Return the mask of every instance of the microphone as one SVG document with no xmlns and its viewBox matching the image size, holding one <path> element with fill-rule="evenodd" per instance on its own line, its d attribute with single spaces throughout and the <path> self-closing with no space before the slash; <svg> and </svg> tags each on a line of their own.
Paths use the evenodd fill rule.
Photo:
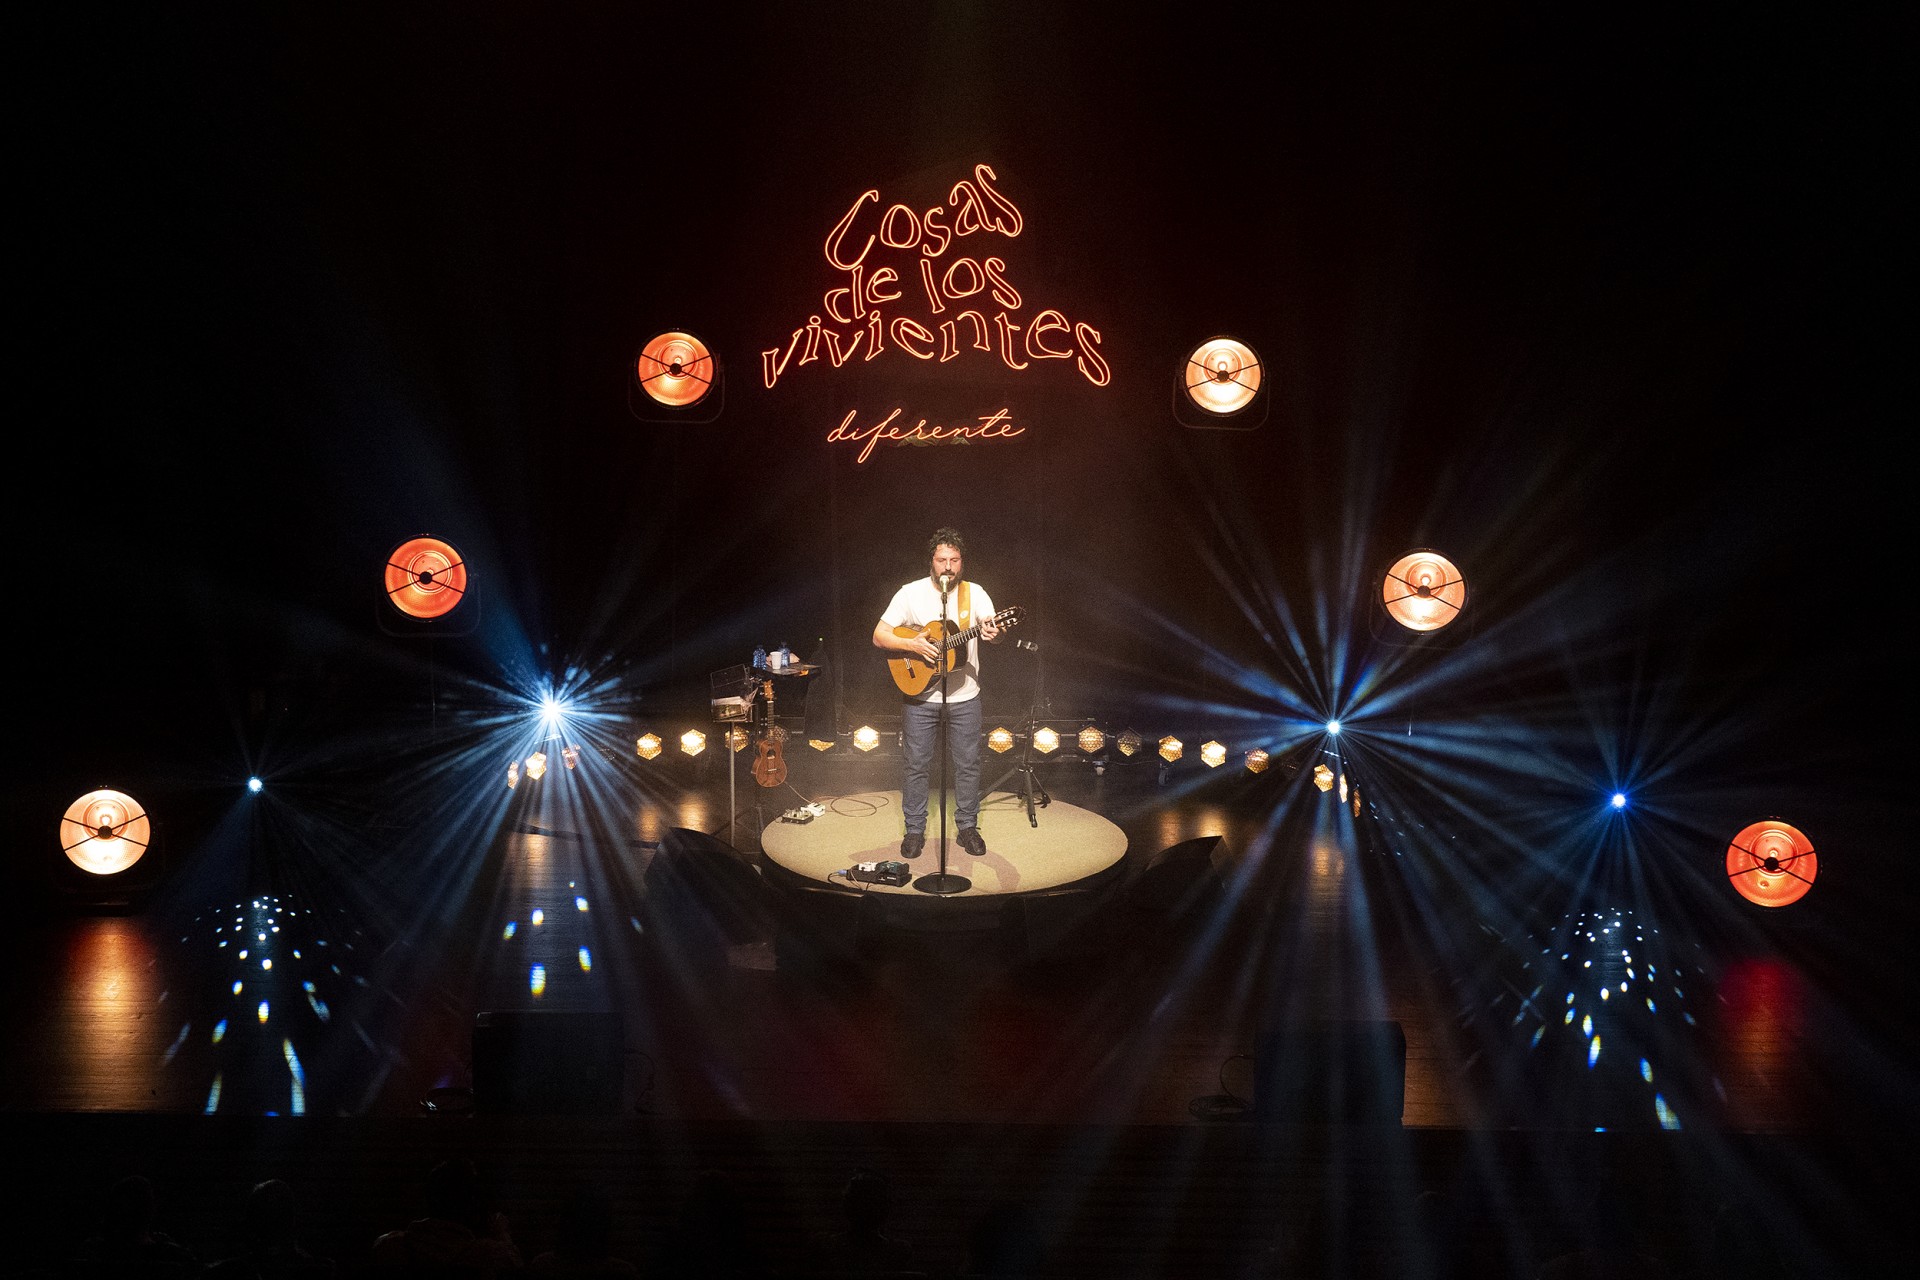
<svg viewBox="0 0 1920 1280">
<path fill-rule="evenodd" d="M 953 575 L 949 573 L 944 573 L 940 575 L 938 580 L 941 593 L 944 596 L 950 592 L 953 582 Z"/>
</svg>

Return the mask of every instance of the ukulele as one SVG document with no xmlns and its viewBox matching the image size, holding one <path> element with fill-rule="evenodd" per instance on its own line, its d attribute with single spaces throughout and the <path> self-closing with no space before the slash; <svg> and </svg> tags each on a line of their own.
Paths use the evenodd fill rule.
<svg viewBox="0 0 1920 1280">
<path fill-rule="evenodd" d="M 755 783 L 764 788 L 775 788 L 785 784 L 787 777 L 787 768 L 782 752 L 784 732 L 777 727 L 774 711 L 774 681 L 770 678 L 762 683 L 767 709 L 767 730 L 756 743 L 756 757 L 751 770 Z"/>
<path fill-rule="evenodd" d="M 950 671 L 958 664 L 958 650 L 978 634 L 982 624 L 976 623 L 949 636 L 944 636 L 944 624 L 936 620 L 923 627 L 899 626 L 893 628 L 894 635 L 904 639 L 924 634 L 939 643 L 946 669 Z M 939 673 L 940 666 L 916 655 L 905 655 L 887 660 L 893 680 L 903 694 L 914 696 L 924 691 Z M 1023 608 L 1015 606 L 998 612 L 992 620 L 997 629 L 1006 630 L 1018 625 L 1024 615 Z"/>
</svg>

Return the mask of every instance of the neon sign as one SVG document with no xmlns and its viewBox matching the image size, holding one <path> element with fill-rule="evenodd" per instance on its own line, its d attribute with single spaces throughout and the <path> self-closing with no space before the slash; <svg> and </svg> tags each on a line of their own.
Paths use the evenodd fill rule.
<svg viewBox="0 0 1920 1280">
<path fill-rule="evenodd" d="M 856 463 L 865 463 L 877 445 L 883 442 L 902 445 L 962 444 L 984 440 L 1009 439 L 1023 434 L 1027 428 L 1015 424 L 1005 407 L 978 417 L 974 422 L 955 425 L 930 424 L 924 416 L 910 426 L 900 425 L 905 410 L 896 408 L 879 421 L 867 426 L 854 425 L 859 410 L 849 410 L 841 422 L 827 433 L 826 442 L 861 444 Z"/>
<path fill-rule="evenodd" d="M 1026 224 L 1022 212 L 999 188 L 991 166 L 976 163 L 969 178 L 954 183 L 944 204 L 917 211 L 901 201 L 882 207 L 879 189 L 863 191 L 838 219 L 824 240 L 823 253 L 837 283 L 822 294 L 820 310 L 794 329 L 784 342 L 761 352 L 763 383 L 769 390 L 789 374 L 821 361 L 837 370 L 857 358 L 863 364 L 883 357 L 946 364 L 963 357 L 995 359 L 1010 372 L 1065 361 L 1094 387 L 1107 386 L 1112 372 L 1100 353 L 1101 331 L 1050 306 L 1028 315 L 1023 297 L 1010 278 L 1007 259 L 997 253 L 964 253 L 976 236 L 1016 241 Z"/>
</svg>

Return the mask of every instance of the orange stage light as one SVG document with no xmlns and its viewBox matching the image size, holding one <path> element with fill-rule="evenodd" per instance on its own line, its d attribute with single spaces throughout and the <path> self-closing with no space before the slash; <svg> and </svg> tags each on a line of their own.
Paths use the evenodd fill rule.
<svg viewBox="0 0 1920 1280">
<path fill-rule="evenodd" d="M 1227 750 L 1225 745 L 1215 740 L 1210 740 L 1201 747 L 1201 758 L 1206 765 L 1211 768 L 1216 768 L 1223 764 L 1226 758 Z"/>
<path fill-rule="evenodd" d="M 714 358 L 704 343 L 692 335 L 678 330 L 658 334 L 645 344 L 636 359 L 635 374 L 641 388 L 656 402 L 670 408 L 687 408 L 700 402 L 712 388 L 716 371 Z"/>
<path fill-rule="evenodd" d="M 1433 632 L 1455 620 L 1465 603 L 1466 591 L 1464 579 L 1455 565 L 1444 556 L 1434 551 L 1422 549 L 1411 552 L 1397 560 L 1386 573 L 1382 589 L 1382 600 L 1388 614 L 1400 625 L 1416 632 Z"/>
<path fill-rule="evenodd" d="M 640 736 L 636 741 L 636 754 L 644 759 L 649 760 L 655 759 L 662 753 L 663 747 L 662 739 L 655 733 L 649 732 Z"/>
<path fill-rule="evenodd" d="M 72 803 L 60 822 L 60 842 L 64 854 L 77 868 L 95 875 L 111 875 L 130 869 L 145 854 L 151 842 L 150 819 L 134 798 L 118 791 L 103 789 L 85 794 Z"/>
<path fill-rule="evenodd" d="M 988 747 L 997 753 L 1004 753 L 1012 748 L 1015 744 L 1014 736 L 1009 730 L 1003 727 L 997 727 L 988 733 L 987 742 Z"/>
<path fill-rule="evenodd" d="M 1182 387 L 1192 403 L 1208 413 L 1224 417 L 1240 412 L 1253 402 L 1261 385 L 1261 362 L 1249 347 L 1233 338 L 1217 337 L 1199 346 L 1188 356 L 1182 371 Z"/>
<path fill-rule="evenodd" d="M 1258 774 L 1263 772 L 1270 766 L 1270 754 L 1263 749 L 1255 748 L 1246 753 L 1245 766 L 1251 773 Z"/>
<path fill-rule="evenodd" d="M 548 759 L 546 753 L 535 751 L 525 762 L 526 774 L 529 779 L 537 781 L 542 778 L 547 770 Z"/>
<path fill-rule="evenodd" d="M 1171 763 L 1180 759 L 1183 753 L 1183 743 L 1176 737 L 1169 735 L 1160 740 L 1158 746 L 1158 753 L 1166 762 Z"/>
<path fill-rule="evenodd" d="M 1081 751 L 1091 755 L 1099 752 L 1105 747 L 1106 741 L 1105 733 L 1095 727 L 1089 726 L 1079 731 L 1077 738 L 1077 745 Z"/>
<path fill-rule="evenodd" d="M 1761 906 L 1774 908 L 1787 906 L 1803 897 L 1811 888 L 1817 874 L 1817 858 L 1811 840 L 1794 826 L 1774 818 L 1747 826 L 1734 837 L 1727 850 L 1726 868 L 1730 883 L 1743 897 Z"/>
<path fill-rule="evenodd" d="M 387 596 L 396 608 L 408 616 L 424 620 L 438 618 L 448 614 L 464 600 L 468 585 L 467 568 L 458 550 L 443 540 L 423 535 L 403 543 L 388 556 L 384 570 L 384 584 Z"/>
<path fill-rule="evenodd" d="M 1043 754 L 1049 754 L 1058 749 L 1060 741 L 1057 731 L 1048 727 L 1041 727 L 1034 732 L 1032 738 L 1033 749 Z"/>
<path fill-rule="evenodd" d="M 863 725 L 854 732 L 853 739 L 853 745 L 862 752 L 869 752 L 878 747 L 880 741 L 878 732 L 871 726 Z"/>
</svg>

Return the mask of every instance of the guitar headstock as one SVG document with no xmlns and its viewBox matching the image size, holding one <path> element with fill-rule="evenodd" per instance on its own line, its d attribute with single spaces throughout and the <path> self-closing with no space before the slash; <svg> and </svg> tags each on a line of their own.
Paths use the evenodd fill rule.
<svg viewBox="0 0 1920 1280">
<path fill-rule="evenodd" d="M 1023 621 L 1025 614 L 1024 608 L 1019 606 L 1011 606 L 996 613 L 993 620 L 995 627 L 1001 630 L 1005 630 L 1018 625 Z"/>
</svg>

